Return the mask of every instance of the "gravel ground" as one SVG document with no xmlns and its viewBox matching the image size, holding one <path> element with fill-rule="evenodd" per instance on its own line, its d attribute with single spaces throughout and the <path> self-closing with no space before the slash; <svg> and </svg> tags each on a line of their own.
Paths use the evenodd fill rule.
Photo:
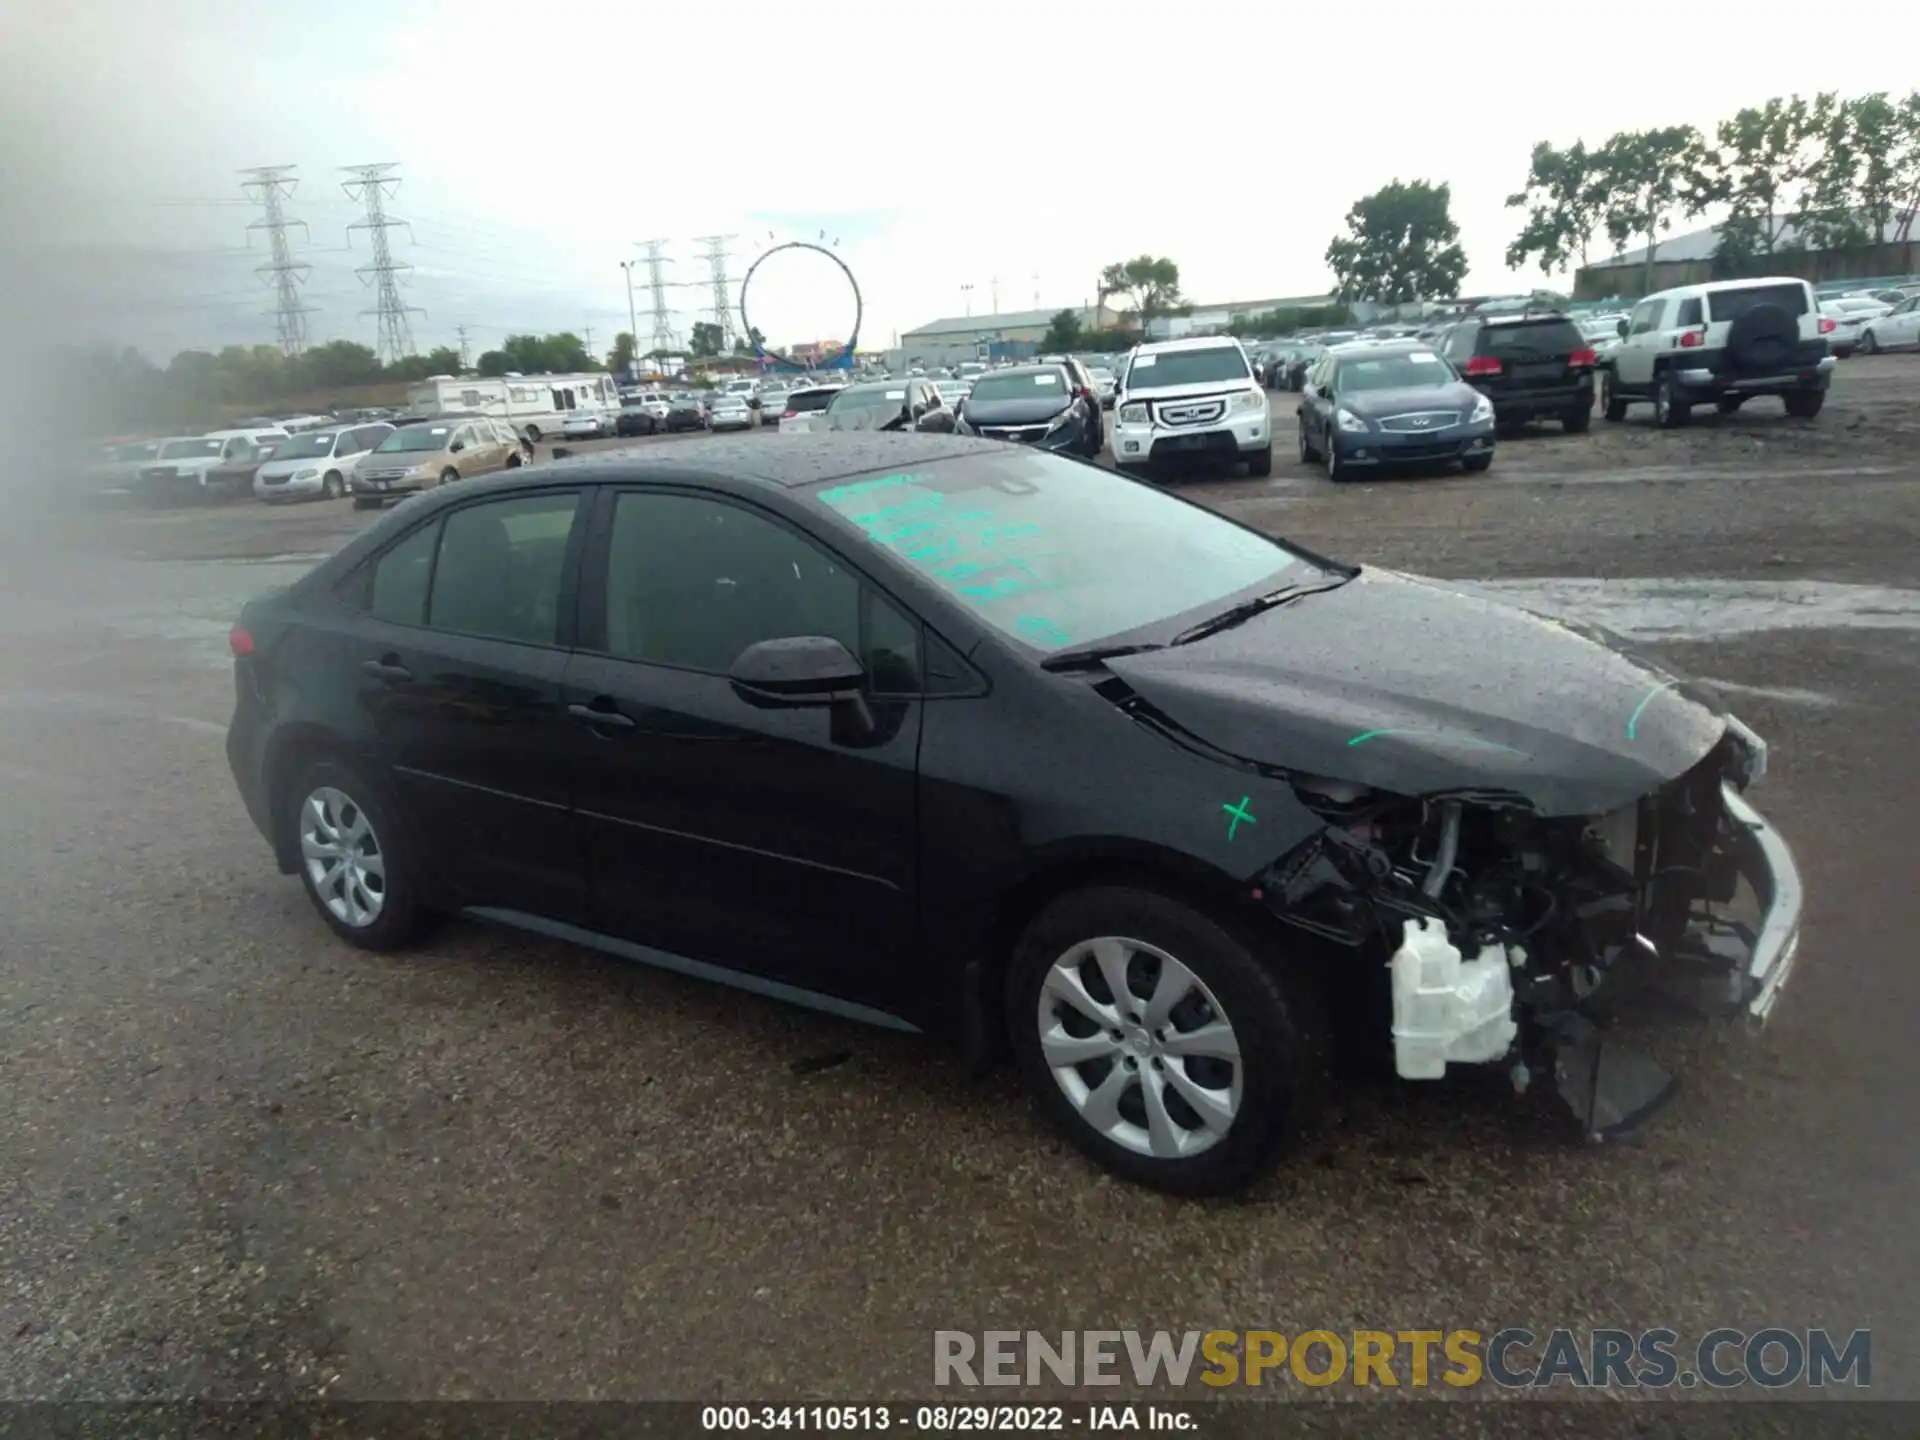
<svg viewBox="0 0 1920 1440">
<path fill-rule="evenodd" d="M 1876 1393 L 1920 1399 L 1912 1210 L 1920 1159 L 1912 1138 L 1920 896 L 1912 882 L 1920 567 L 1919 360 L 1847 361 L 1827 411 L 1811 425 L 1757 413 L 1662 433 L 1645 421 L 1507 441 L 1489 475 L 1330 486 L 1318 471 L 1280 463 L 1272 480 L 1195 482 L 1192 496 L 1342 557 L 1598 602 L 1675 664 L 1726 682 L 1775 753 L 1760 801 L 1795 843 L 1811 894 L 1801 968 L 1763 1038 L 1656 1027 L 1647 1043 L 1680 1069 L 1687 1088 L 1660 1123 L 1628 1146 L 1584 1150 L 1489 1078 L 1354 1087 L 1304 1157 L 1237 1201 L 1181 1203 L 1108 1181 L 1052 1138 L 1009 1076 L 975 1081 L 943 1050 L 521 936 L 458 922 L 407 957 L 364 956 L 332 941 L 292 880 L 278 876 L 234 793 L 219 742 L 231 693 L 221 638 L 242 598 L 292 575 L 367 519 L 341 505 L 18 516 L 0 543 L 0 856 L 0 1394 L 11 1397 L 868 1398 L 929 1393 L 933 1329 L 1475 1327 L 1874 1328 Z M 1290 456 L 1292 396 L 1280 396 L 1278 446 Z"/>
</svg>

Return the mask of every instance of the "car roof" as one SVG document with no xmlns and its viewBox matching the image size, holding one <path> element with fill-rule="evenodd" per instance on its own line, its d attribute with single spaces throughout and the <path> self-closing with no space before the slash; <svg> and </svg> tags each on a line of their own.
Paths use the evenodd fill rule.
<svg viewBox="0 0 1920 1440">
<path fill-rule="evenodd" d="M 1150 341 L 1139 346 L 1135 353 L 1165 353 L 1200 349 L 1223 348 L 1228 346 L 1239 347 L 1239 342 L 1235 337 L 1227 335 L 1188 337 L 1163 341 Z"/>
<path fill-rule="evenodd" d="M 776 444 L 761 438 L 714 437 L 697 446 L 698 454 L 688 457 L 686 446 L 641 446 L 576 455 L 534 467 L 469 481 L 444 492 L 448 502 L 492 489 L 513 489 L 537 482 L 601 484 L 730 482 L 736 486 L 794 490 L 835 479 L 955 458 L 1004 454 L 1007 447 L 1001 442 L 929 432 L 828 432 L 783 436 Z M 426 492 L 437 500 L 443 492 Z"/>
<path fill-rule="evenodd" d="M 1360 341 L 1330 347 L 1330 353 L 1337 358 L 1373 358 L 1414 353 L 1435 354 L 1430 342 L 1415 340 L 1388 340 L 1384 341 Z"/>
<path fill-rule="evenodd" d="M 1008 367 L 995 373 L 1010 376 L 1021 376 L 1054 372 L 1063 368 L 1064 362 L 1051 362 L 1029 363 Z"/>
</svg>

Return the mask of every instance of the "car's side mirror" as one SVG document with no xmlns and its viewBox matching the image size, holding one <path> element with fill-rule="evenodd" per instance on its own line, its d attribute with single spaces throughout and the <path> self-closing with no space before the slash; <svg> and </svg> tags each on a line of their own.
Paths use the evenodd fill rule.
<svg viewBox="0 0 1920 1440">
<path fill-rule="evenodd" d="M 866 680 L 863 664 L 838 640 L 828 636 L 804 635 L 764 640 L 751 645 L 738 656 L 728 674 L 732 687 L 744 699 L 763 708 L 824 705 L 859 694 Z"/>
<path fill-rule="evenodd" d="M 1621 338 L 1626 338 L 1629 334 L 1630 329 L 1628 320 L 1624 318 L 1616 321 L 1616 329 L 1617 335 Z"/>
<path fill-rule="evenodd" d="M 456 441 L 448 445 L 449 453 L 461 453 L 466 448 L 464 442 Z"/>
</svg>

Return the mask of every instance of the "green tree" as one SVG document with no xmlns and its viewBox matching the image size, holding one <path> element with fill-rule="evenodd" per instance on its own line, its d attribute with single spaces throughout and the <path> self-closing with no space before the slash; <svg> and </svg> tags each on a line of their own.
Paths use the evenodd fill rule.
<svg viewBox="0 0 1920 1440">
<path fill-rule="evenodd" d="M 1920 214 L 1920 89 L 1908 94 L 1895 111 L 1891 188 L 1895 196 L 1894 241 L 1905 244 L 1911 237 L 1916 216 Z"/>
<path fill-rule="evenodd" d="M 722 354 L 724 339 L 723 327 L 715 322 L 701 321 L 695 323 L 692 328 L 689 347 L 691 356 L 698 358 L 709 358 Z"/>
<path fill-rule="evenodd" d="M 623 371 L 632 367 L 636 359 L 636 343 L 634 335 L 629 332 L 620 332 L 616 334 L 613 346 L 606 356 L 606 366 L 609 371 Z"/>
<path fill-rule="evenodd" d="M 1129 308 L 1143 334 L 1151 319 L 1177 313 L 1185 308 L 1186 303 L 1181 293 L 1179 269 L 1169 258 L 1144 255 L 1106 266 L 1101 275 L 1100 288 L 1103 297 L 1116 295 L 1125 297 L 1131 302 Z"/>
<path fill-rule="evenodd" d="M 756 327 L 750 327 L 747 336 L 736 340 L 733 353 L 742 356 L 748 356 L 756 353 L 756 346 L 763 351 L 766 347 L 763 333 Z"/>
<path fill-rule="evenodd" d="M 1714 186 L 1709 156 L 1700 133 L 1693 126 L 1674 126 L 1635 132 L 1621 132 L 1607 139 L 1595 156 L 1606 179 L 1607 204 L 1602 218 L 1611 242 L 1621 251 L 1634 239 L 1644 240 L 1646 252 L 1643 288 L 1650 288 L 1659 237 L 1671 229 L 1676 210 L 1688 218 L 1697 215 L 1713 202 Z"/>
<path fill-rule="evenodd" d="M 1063 309 L 1052 316 L 1047 330 L 1039 342 L 1039 350 L 1045 353 L 1064 353 L 1079 349 L 1083 330 L 1079 315 L 1071 309 Z"/>
<path fill-rule="evenodd" d="M 1385 304 L 1399 304 L 1418 299 L 1454 296 L 1467 270 L 1467 259 L 1458 242 L 1458 228 L 1450 216 L 1450 186 L 1396 180 L 1356 202 L 1346 215 L 1347 233 L 1330 241 L 1325 259 L 1337 278 L 1340 299 L 1365 299 Z"/>
<path fill-rule="evenodd" d="M 499 377 L 516 368 L 513 357 L 504 349 L 484 352 L 477 358 L 476 365 L 477 373 L 484 377 Z"/>
<path fill-rule="evenodd" d="M 1603 218 L 1607 202 L 1607 176 L 1583 142 L 1577 141 L 1563 151 L 1544 141 L 1535 144 L 1524 189 L 1508 197 L 1507 207 L 1527 209 L 1526 223 L 1505 252 L 1508 268 L 1518 270 L 1536 256 L 1542 273 L 1550 275 L 1564 268 L 1576 255 L 1582 267 L 1588 263 L 1590 243 Z"/>
<path fill-rule="evenodd" d="M 1821 159 L 1821 144 L 1834 104 L 1834 96 L 1822 94 L 1809 101 L 1799 96 L 1770 99 L 1764 106 L 1743 108 L 1717 126 L 1717 147 L 1708 153 L 1701 190 L 1712 201 L 1727 204 L 1728 215 L 1720 230 L 1720 252 L 1743 261 L 1776 253 L 1790 224 L 1800 216 L 1805 191 Z"/>
</svg>

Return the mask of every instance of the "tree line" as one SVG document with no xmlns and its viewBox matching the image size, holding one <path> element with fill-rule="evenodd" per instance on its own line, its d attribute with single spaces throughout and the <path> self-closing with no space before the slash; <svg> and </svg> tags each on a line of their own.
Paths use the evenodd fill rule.
<svg viewBox="0 0 1920 1440">
<path fill-rule="evenodd" d="M 1526 217 L 1504 257 L 1512 270 L 1536 263 L 1545 275 L 1589 264 L 1602 236 L 1615 254 L 1643 246 L 1648 284 L 1661 240 L 1677 222 L 1723 211 L 1714 263 L 1716 274 L 1735 275 L 1764 267 L 1769 256 L 1814 250 L 1854 250 L 1911 238 L 1920 203 L 1920 90 L 1897 101 L 1883 91 L 1849 98 L 1835 92 L 1779 97 L 1739 110 L 1706 133 L 1688 124 L 1619 132 L 1590 147 L 1580 140 L 1562 149 L 1544 141 L 1535 145 L 1523 187 L 1506 201 Z M 1467 269 L 1445 183 L 1396 180 L 1354 203 L 1325 253 L 1340 298 L 1391 304 L 1456 296 Z"/>
</svg>

